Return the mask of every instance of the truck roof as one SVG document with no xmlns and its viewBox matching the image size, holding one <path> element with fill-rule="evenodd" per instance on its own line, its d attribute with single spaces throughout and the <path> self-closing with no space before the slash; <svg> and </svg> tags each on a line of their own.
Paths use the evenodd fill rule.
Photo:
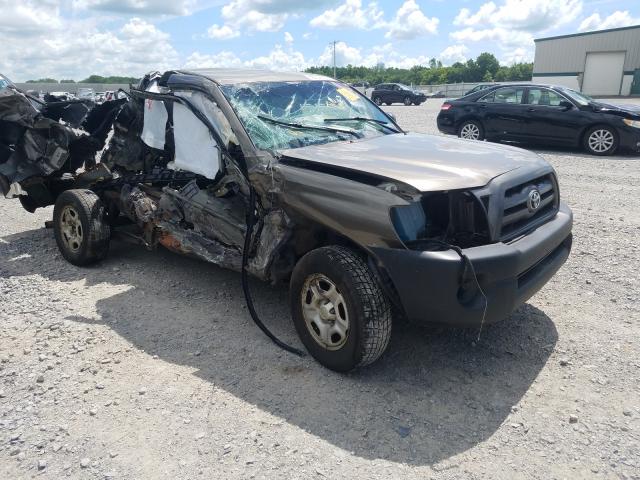
<svg viewBox="0 0 640 480">
<path fill-rule="evenodd" d="M 291 82 L 300 81 L 323 80 L 333 80 L 332 78 L 320 75 L 301 72 L 278 72 L 270 70 L 262 69 L 228 68 L 213 68 L 209 69 L 197 69 L 181 70 L 182 73 L 189 74 L 189 73 L 204 76 L 220 84 L 232 84 L 245 83 L 291 81 Z"/>
</svg>

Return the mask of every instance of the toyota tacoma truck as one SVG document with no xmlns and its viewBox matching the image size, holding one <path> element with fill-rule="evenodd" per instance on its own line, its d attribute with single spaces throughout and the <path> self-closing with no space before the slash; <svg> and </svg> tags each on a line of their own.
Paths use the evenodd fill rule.
<svg viewBox="0 0 640 480">
<path fill-rule="evenodd" d="M 292 321 L 306 350 L 324 366 L 340 372 L 375 362 L 387 348 L 395 318 L 416 323 L 437 322 L 476 329 L 505 318 L 538 291 L 566 261 L 571 249 L 572 212 L 562 200 L 555 170 L 537 154 L 508 146 L 404 132 L 394 119 L 354 88 L 332 79 L 311 74 L 245 70 L 216 69 L 149 73 L 121 99 L 94 106 L 82 101 L 40 104 L 11 85 L 0 91 L 0 188 L 6 197 L 17 197 L 28 211 L 54 204 L 52 226 L 62 257 L 78 267 L 98 262 L 106 257 L 112 236 L 121 235 L 151 249 L 162 246 L 269 282 L 289 282 Z"/>
</svg>

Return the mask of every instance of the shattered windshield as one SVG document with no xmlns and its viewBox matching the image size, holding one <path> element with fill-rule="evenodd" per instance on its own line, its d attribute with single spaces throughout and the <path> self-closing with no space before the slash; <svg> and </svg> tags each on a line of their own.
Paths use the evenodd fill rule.
<svg viewBox="0 0 640 480">
<path fill-rule="evenodd" d="M 229 85 L 222 86 L 222 90 L 236 111 L 239 117 L 257 148 L 267 150 L 273 150 L 304 147 L 310 145 L 397 133 L 397 128 L 382 111 L 349 87 L 338 82 L 319 80 L 298 82 L 265 82 Z"/>
<path fill-rule="evenodd" d="M 10 86 L 13 86 L 13 84 L 8 78 L 1 74 L 0 75 L 0 89 L 3 89 Z"/>
</svg>

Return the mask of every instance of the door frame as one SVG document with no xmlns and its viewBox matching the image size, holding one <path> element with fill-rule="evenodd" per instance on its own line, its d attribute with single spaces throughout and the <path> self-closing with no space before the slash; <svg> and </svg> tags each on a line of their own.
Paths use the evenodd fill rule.
<svg viewBox="0 0 640 480">
<path fill-rule="evenodd" d="M 580 91 L 584 94 L 584 81 L 586 77 L 586 71 L 587 59 L 590 53 L 595 54 L 618 53 L 624 53 L 624 57 L 621 74 L 620 83 L 617 95 L 620 96 L 622 91 L 622 88 L 624 80 L 624 66 L 627 60 L 627 50 L 597 50 L 595 51 L 587 51 L 585 54 L 583 68 L 583 79 L 580 85 Z"/>
</svg>

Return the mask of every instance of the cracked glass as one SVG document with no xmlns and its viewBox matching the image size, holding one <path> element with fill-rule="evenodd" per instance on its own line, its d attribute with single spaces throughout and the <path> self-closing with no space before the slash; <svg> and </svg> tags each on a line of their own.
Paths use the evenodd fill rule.
<svg viewBox="0 0 640 480">
<path fill-rule="evenodd" d="M 342 83 L 323 80 L 312 80 L 299 82 L 262 82 L 228 85 L 223 85 L 222 89 L 257 148 L 265 150 L 274 150 L 296 148 L 318 144 L 384 135 L 398 132 L 397 128 L 386 115 L 371 102 L 356 91 Z"/>
</svg>

